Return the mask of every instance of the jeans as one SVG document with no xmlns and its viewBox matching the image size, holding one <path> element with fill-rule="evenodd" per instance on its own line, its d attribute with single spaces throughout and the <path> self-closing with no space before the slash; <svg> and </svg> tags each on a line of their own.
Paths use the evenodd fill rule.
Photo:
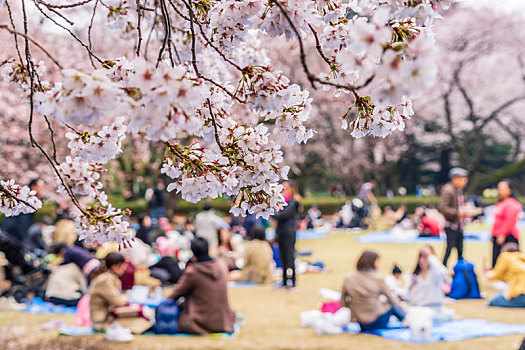
<svg viewBox="0 0 525 350">
<path fill-rule="evenodd" d="M 525 294 L 521 294 L 509 300 L 508 300 L 504 297 L 502 293 L 499 293 L 490 300 L 489 305 L 490 306 L 502 307 L 515 308 L 525 308 Z"/>
<path fill-rule="evenodd" d="M 505 240 L 505 241 L 502 245 L 498 245 L 496 241 L 497 239 L 496 237 L 492 237 L 492 245 L 493 249 L 492 258 L 492 267 L 495 267 L 498 258 L 501 252 L 502 246 L 507 243 L 512 242 L 510 243 L 515 243 L 519 245 L 519 241 L 512 235 L 508 235 Z"/>
<path fill-rule="evenodd" d="M 395 316 L 397 318 L 401 321 L 403 321 L 406 315 L 405 311 L 399 306 L 393 306 L 392 308 L 372 322 L 367 324 L 360 324 L 362 332 L 370 332 L 379 329 L 383 329 L 387 328 L 388 323 L 391 316 Z"/>
<path fill-rule="evenodd" d="M 447 263 L 451 252 L 454 247 L 457 249 L 458 258 L 463 256 L 463 230 L 460 228 L 454 229 L 447 227 L 445 231 L 447 239 L 447 243 L 445 255 L 443 259 L 443 265 L 447 266 Z"/>
</svg>

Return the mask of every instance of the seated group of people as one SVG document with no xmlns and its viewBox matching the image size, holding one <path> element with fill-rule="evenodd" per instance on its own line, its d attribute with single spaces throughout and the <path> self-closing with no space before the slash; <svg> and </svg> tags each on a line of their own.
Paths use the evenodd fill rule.
<svg viewBox="0 0 525 350">
<path fill-rule="evenodd" d="M 357 271 L 345 277 L 340 305 L 351 309 L 352 321 L 360 323 L 362 331 L 367 331 L 386 328 L 391 316 L 395 316 L 402 322 L 407 314 L 400 304 L 402 300 L 407 302 L 409 306 L 420 306 L 432 309 L 434 322 L 442 322 L 452 319 L 453 312 L 443 307 L 447 287 L 445 283 L 448 276 L 448 270 L 436 256 L 431 246 L 425 245 L 420 251 L 415 269 L 409 279 L 403 279 L 400 269 L 396 265 L 392 275 L 384 279 L 377 274 L 380 259 L 378 254 L 372 251 L 365 251 L 357 261 Z M 514 243 L 507 243 L 503 248 L 494 269 L 488 273 L 488 278 L 492 280 L 499 280 L 507 283 L 508 287 L 506 291 L 495 296 L 489 302 L 488 306 L 511 307 L 525 307 L 525 255 L 519 251 L 518 245 Z"/>
<path fill-rule="evenodd" d="M 192 258 L 188 263 L 179 281 L 173 288 L 170 298 L 177 300 L 184 297 L 178 322 L 178 331 L 184 333 L 200 334 L 222 332 L 232 332 L 236 317 L 229 304 L 227 292 L 228 270 L 223 263 L 210 257 L 208 243 L 204 238 L 198 237 L 191 241 Z M 129 304 L 128 296 L 123 293 L 120 278 L 125 272 L 125 259 L 121 253 L 112 252 L 105 257 L 104 262 L 95 272 L 90 290 L 90 312 L 93 328 L 99 331 L 106 329 L 115 320 L 124 327 L 135 333 L 141 333 L 152 326 L 148 319 L 139 313 L 118 312 L 119 307 L 123 307 Z"/>
<path fill-rule="evenodd" d="M 352 320 L 359 323 L 363 331 L 386 328 L 391 316 L 397 317 L 400 321 L 404 320 L 406 314 L 400 303 L 401 299 L 407 301 L 410 306 L 423 306 L 432 308 L 436 319 L 442 319 L 445 312 L 442 307 L 445 295 L 442 286 L 447 276 L 447 270 L 435 255 L 431 246 L 424 246 L 420 251 L 417 263 L 408 288 L 404 289 L 399 288 L 400 283 L 390 283 L 390 287 L 377 273 L 380 259 L 378 254 L 372 251 L 365 251 L 357 261 L 357 271 L 347 276 L 343 285 L 341 305 L 347 307 L 351 310 Z M 400 275 L 398 267 L 394 272 Z"/>
</svg>

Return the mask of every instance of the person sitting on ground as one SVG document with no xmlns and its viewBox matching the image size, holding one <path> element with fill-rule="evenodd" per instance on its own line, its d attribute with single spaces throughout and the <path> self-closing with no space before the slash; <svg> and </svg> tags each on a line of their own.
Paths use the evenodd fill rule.
<svg viewBox="0 0 525 350">
<path fill-rule="evenodd" d="M 180 269 L 176 255 L 177 253 L 177 249 L 167 237 L 159 237 L 156 242 L 156 250 L 162 258 L 159 261 L 150 267 L 152 277 L 159 279 L 164 284 L 169 283 L 174 284 L 178 282 L 182 274 L 182 270 Z"/>
<path fill-rule="evenodd" d="M 191 241 L 191 248 L 193 255 L 192 262 L 188 263 L 179 281 L 174 287 L 171 297 L 176 300 L 182 297 L 186 299 L 181 311 L 178 323 L 180 332 L 195 334 L 220 333 L 222 332 L 233 333 L 236 316 L 230 307 L 228 299 L 227 286 L 228 279 L 226 266 L 210 257 L 208 242 L 204 237 L 198 237 Z"/>
<path fill-rule="evenodd" d="M 502 281 L 508 283 L 508 289 L 503 293 L 498 294 L 489 301 L 489 306 L 507 307 L 516 308 L 525 308 L 525 255 L 519 251 L 519 247 L 516 243 L 510 242 L 512 243 L 506 243 L 502 248 L 494 269 L 488 273 L 489 279 Z"/>
<path fill-rule="evenodd" d="M 72 263 L 76 264 L 82 271 L 86 277 L 89 277 L 90 273 L 96 269 L 100 265 L 100 261 L 93 256 L 90 252 L 83 248 L 78 246 L 68 246 L 64 243 L 56 243 L 51 248 L 51 253 L 57 256 L 62 257 L 62 265 L 66 265 Z"/>
<path fill-rule="evenodd" d="M 418 260 L 412 276 L 412 281 L 409 288 L 408 301 L 410 306 L 419 306 L 431 308 L 434 312 L 434 321 L 444 321 L 449 320 L 452 315 L 442 308 L 445 297 L 443 286 L 446 280 L 448 273 L 447 269 L 435 255 L 434 249 L 430 245 L 426 245 L 421 248 L 418 256 Z"/>
<path fill-rule="evenodd" d="M 28 230 L 27 235 L 24 240 L 24 242 L 28 250 L 35 253 L 38 256 L 43 257 L 48 254 L 46 251 L 47 247 L 43 235 L 42 231 L 48 226 L 52 225 L 52 221 L 48 216 L 44 216 L 40 221 L 31 225 Z"/>
<path fill-rule="evenodd" d="M 150 328 L 152 324 L 147 320 L 139 315 L 138 311 L 131 316 L 124 316 L 125 314 L 116 312 L 118 307 L 122 307 L 128 305 L 129 299 L 127 295 L 122 293 L 121 284 L 119 277 L 124 273 L 125 267 L 125 261 L 124 256 L 115 252 L 111 252 L 105 257 L 104 262 L 97 270 L 93 272 L 93 279 L 90 291 L 90 314 L 93 328 L 97 331 L 102 331 L 109 327 L 116 317 L 118 323 L 122 326 L 129 329 L 134 333 L 140 334 Z"/>
<path fill-rule="evenodd" d="M 56 305 L 72 306 L 76 306 L 81 297 L 86 293 L 87 287 L 87 282 L 86 278 L 78 266 L 74 263 L 68 263 L 70 264 L 61 265 L 54 267 L 49 277 L 45 295 L 47 300 Z"/>
<path fill-rule="evenodd" d="M 385 282 L 394 296 L 395 296 L 402 300 L 405 298 L 408 291 L 409 284 L 410 284 L 406 277 L 409 277 L 402 274 L 402 271 L 398 265 L 394 265 L 393 269 L 392 274 L 385 278 Z"/>
<path fill-rule="evenodd" d="M 136 233 L 135 237 L 139 239 L 146 244 L 151 245 L 151 243 L 149 240 L 149 234 L 152 229 L 152 225 L 150 216 L 145 214 L 141 214 L 138 219 L 139 227 Z"/>
<path fill-rule="evenodd" d="M 419 223 L 417 226 L 419 233 L 419 237 L 437 237 L 440 235 L 441 229 L 438 219 L 432 216 L 427 215 L 425 208 L 421 207 L 416 209 L 416 215 L 419 219 Z"/>
<path fill-rule="evenodd" d="M 161 281 L 159 279 L 155 278 L 150 275 L 151 272 L 149 268 L 151 261 L 150 257 L 151 247 L 137 238 L 130 246 L 121 250 L 122 255 L 125 257 L 126 262 L 130 263 L 133 267 L 133 281 L 134 285 L 140 285 L 147 286 L 151 288 L 154 288 L 161 285 Z"/>
<path fill-rule="evenodd" d="M 229 271 L 238 270 L 237 261 L 241 256 L 241 249 L 235 242 L 232 238 L 232 233 L 226 228 L 221 228 L 217 230 L 218 245 L 217 254 L 217 258 L 224 262 L 228 267 Z"/>
<path fill-rule="evenodd" d="M 236 279 L 233 271 L 232 280 L 235 279 L 242 282 L 267 283 L 273 280 L 272 266 L 273 256 L 273 252 L 269 243 L 265 239 L 265 228 L 261 225 L 257 225 L 252 228 L 251 236 L 254 238 L 246 245 L 244 257 L 244 265 L 238 276 L 240 276 Z"/>
<path fill-rule="evenodd" d="M 344 307 L 348 307 L 351 311 L 352 321 L 359 323 L 363 332 L 386 328 L 391 316 L 395 316 L 402 322 L 405 318 L 405 313 L 399 303 L 399 300 L 391 293 L 389 288 L 381 277 L 376 274 L 379 266 L 379 257 L 377 253 L 370 251 L 365 251 L 360 257 L 357 262 L 357 271 L 348 275 L 345 279 L 343 286 L 340 304 Z M 382 299 L 386 296 L 386 302 Z"/>
</svg>

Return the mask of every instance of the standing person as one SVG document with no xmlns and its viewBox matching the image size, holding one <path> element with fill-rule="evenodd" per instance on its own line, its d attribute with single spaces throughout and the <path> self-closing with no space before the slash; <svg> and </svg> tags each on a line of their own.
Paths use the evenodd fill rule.
<svg viewBox="0 0 525 350">
<path fill-rule="evenodd" d="M 152 219 L 158 219 L 166 216 L 164 192 L 164 183 L 161 179 L 157 180 L 155 189 L 153 191 L 152 197 L 149 202 L 150 211 L 150 215 Z"/>
<path fill-rule="evenodd" d="M 282 265 L 283 274 L 282 287 L 288 288 L 292 288 L 296 286 L 295 255 L 295 250 L 297 223 L 297 218 L 299 211 L 299 202 L 293 197 L 297 196 L 295 188 L 290 182 L 283 182 L 283 195 L 287 204 L 285 208 L 279 212 L 275 213 L 274 217 L 277 221 L 276 236 L 278 242 L 280 258 Z M 292 281 L 290 286 L 287 281 Z"/>
<path fill-rule="evenodd" d="M 376 329 L 385 329 L 391 316 L 394 316 L 402 322 L 405 317 L 405 313 L 399 303 L 399 300 L 393 296 L 390 290 L 384 281 L 377 273 L 379 265 L 379 257 L 377 253 L 370 251 L 364 251 L 357 262 L 357 271 L 348 275 L 345 279 L 342 290 L 342 294 L 340 304 L 344 307 L 348 307 L 351 311 L 352 321 L 359 323 L 363 332 L 372 331 Z"/>
<path fill-rule="evenodd" d="M 35 212 L 30 213 L 23 213 L 16 216 L 10 216 L 5 218 L 2 224 L 1 229 L 13 238 L 14 238 L 21 242 L 25 241 L 29 228 L 32 223 L 34 218 Z M 35 191 L 36 197 L 41 198 L 42 197 L 44 188 L 44 184 L 43 180 L 37 178 L 30 181 L 28 185 L 31 191 Z"/>
<path fill-rule="evenodd" d="M 515 243 L 519 245 L 519 231 L 517 227 L 518 217 L 522 209 L 521 204 L 516 199 L 512 197 L 513 191 L 511 184 L 507 179 L 503 181 L 499 182 L 497 187 L 500 200 L 495 206 L 494 213 L 494 222 L 492 230 L 492 243 L 493 247 L 492 266 L 494 268 L 502 247 L 506 243 Z"/>
<path fill-rule="evenodd" d="M 445 231 L 447 238 L 447 243 L 446 250 L 442 264 L 446 266 L 453 247 L 457 249 L 458 258 L 463 255 L 463 232 L 465 220 L 468 216 L 464 209 L 465 201 L 463 191 L 467 184 L 468 180 L 468 172 L 462 168 L 452 168 L 449 173 L 450 182 L 444 185 L 441 191 L 438 208 L 446 220 L 445 227 Z"/>
<path fill-rule="evenodd" d="M 196 236 L 205 238 L 208 242 L 210 250 L 210 255 L 216 256 L 217 247 L 218 243 L 217 238 L 217 231 L 219 227 L 219 218 L 213 211 L 213 206 L 209 203 L 205 203 L 203 207 L 203 211 L 196 215 L 194 224 Z"/>
<path fill-rule="evenodd" d="M 365 215 L 367 216 L 370 212 L 371 207 L 372 207 L 377 204 L 377 201 L 373 192 L 375 188 L 375 183 L 374 181 L 370 181 L 362 184 L 360 188 L 359 195 L 360 200 L 363 202 L 365 211 Z"/>
<path fill-rule="evenodd" d="M 191 248 L 193 255 L 192 261 L 187 266 L 178 282 L 174 287 L 171 297 L 176 300 L 181 297 L 185 298 L 178 322 L 179 331 L 184 333 L 197 334 L 218 333 L 222 332 L 233 333 L 236 316 L 229 305 L 227 288 L 228 276 L 226 266 L 209 256 L 208 241 L 200 236 L 191 241 Z"/>
</svg>

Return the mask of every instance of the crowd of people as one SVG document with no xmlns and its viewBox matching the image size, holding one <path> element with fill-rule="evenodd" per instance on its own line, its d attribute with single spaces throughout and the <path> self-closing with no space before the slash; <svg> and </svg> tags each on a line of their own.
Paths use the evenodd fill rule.
<svg viewBox="0 0 525 350">
<path fill-rule="evenodd" d="M 68 306 L 89 305 L 90 325 L 97 331 L 106 330 L 114 321 L 137 334 L 152 328 L 152 320 L 145 310 L 129 304 L 129 290 L 138 285 L 157 290 L 164 287 L 164 293 L 176 302 L 181 311 L 178 323 L 179 331 L 198 334 L 233 331 L 236 316 L 228 303 L 228 281 L 263 283 L 276 281 L 276 266 L 282 266 L 281 288 L 296 289 L 296 236 L 298 227 L 315 228 L 322 222 L 322 214 L 317 206 L 313 206 L 299 223 L 300 198 L 293 184 L 289 182 L 283 183 L 286 208 L 274 214 L 275 238 L 268 242 L 266 232 L 271 223 L 252 214 L 241 220 L 233 218 L 228 222 L 216 214 L 209 203 L 205 204 L 201 213 L 174 228 L 166 216 L 163 185 L 160 181 L 149 196 L 151 212 L 140 216 L 132 226 L 134 241 L 130 247 L 120 247 L 115 243 L 86 245 L 77 239 L 67 208 L 61 206 L 54 226 L 48 217 L 33 224 L 33 213 L 4 219 L 2 233 L 21 243 L 25 250 L 52 266 L 45 290 L 45 299 L 53 304 Z M 431 308 L 434 321 L 439 322 L 453 318 L 453 313 L 443 306 L 445 297 L 450 291 L 450 275 L 447 265 L 452 249 L 456 248 L 458 257 L 463 256 L 463 232 L 466 222 L 480 214 L 480 209 L 466 205 L 463 192 L 468 180 L 465 169 L 455 168 L 450 171 L 450 182 L 442 187 L 438 208 L 418 207 L 412 216 L 404 205 L 397 208 L 385 207 L 383 214 L 383 222 L 394 227 L 415 228 L 422 237 L 446 235 L 446 249 L 443 259 L 438 258 L 432 246 L 426 245 L 420 249 L 412 274 L 403 274 L 398 266 L 393 267 L 392 275 L 382 278 L 377 274 L 381 257 L 375 252 L 367 250 L 357 259 L 356 270 L 344 279 L 340 304 L 351 309 L 352 319 L 360 324 L 363 331 L 385 328 L 392 315 L 403 322 L 407 314 L 401 302 L 413 307 Z M 525 307 L 525 256 L 519 250 L 519 234 L 517 223 L 521 205 L 512 195 L 512 184 L 502 180 L 498 185 L 500 201 L 495 207 L 495 219 L 492 231 L 493 261 L 488 278 L 507 282 L 508 290 L 494 297 L 489 304 L 494 306 Z M 379 209 L 374 193 L 374 182 L 363 184 L 359 198 L 343 207 L 337 218 L 336 227 L 364 227 L 366 219 Z M 29 186 L 40 196 L 44 185 L 41 180 L 33 180 Z M 14 271 L 5 267 L 5 279 L 15 281 Z"/>
</svg>

